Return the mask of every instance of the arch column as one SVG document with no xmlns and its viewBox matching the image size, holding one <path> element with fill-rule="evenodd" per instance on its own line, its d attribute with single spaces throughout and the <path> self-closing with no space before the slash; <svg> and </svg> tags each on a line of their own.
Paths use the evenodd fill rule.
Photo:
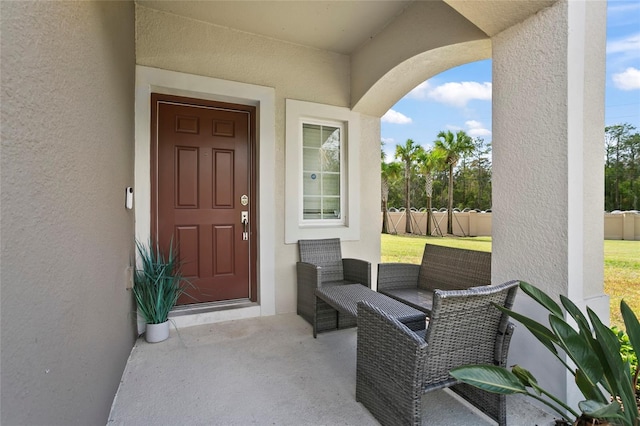
<svg viewBox="0 0 640 426">
<path fill-rule="evenodd" d="M 521 279 L 540 287 L 557 300 L 560 294 L 566 295 L 580 307 L 589 306 L 608 324 L 609 314 L 608 297 L 603 293 L 604 113 L 604 85 L 606 2 L 560 0 L 559 2 L 493 38 L 493 281 L 497 283 L 512 279 Z M 512 342 L 509 364 L 518 364 L 531 370 L 542 385 L 574 406 L 581 397 L 573 382 L 573 378 L 521 325 Z M 534 317 L 547 325 L 547 315 L 525 296 L 520 294 L 514 310 Z"/>
</svg>

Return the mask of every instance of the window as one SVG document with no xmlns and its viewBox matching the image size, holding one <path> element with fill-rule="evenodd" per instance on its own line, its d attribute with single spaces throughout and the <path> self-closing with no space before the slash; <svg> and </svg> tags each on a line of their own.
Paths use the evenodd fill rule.
<svg viewBox="0 0 640 426">
<path fill-rule="evenodd" d="M 286 99 L 285 203 L 285 243 L 296 243 L 300 239 L 329 238 L 336 237 L 345 240 L 359 240 L 360 171 L 358 154 L 360 133 L 359 122 L 359 115 L 346 108 Z"/>
<path fill-rule="evenodd" d="M 341 218 L 342 204 L 341 200 L 342 188 L 341 190 L 343 131 L 341 123 L 314 123 L 302 122 L 303 164 L 302 170 L 303 190 L 303 210 L 302 217 L 304 222 L 311 221 L 325 222 L 330 221 L 338 221 L 343 224 Z"/>
</svg>

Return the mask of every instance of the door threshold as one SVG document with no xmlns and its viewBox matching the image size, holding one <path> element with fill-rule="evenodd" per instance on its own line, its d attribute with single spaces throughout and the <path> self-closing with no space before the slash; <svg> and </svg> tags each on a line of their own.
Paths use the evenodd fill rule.
<svg viewBox="0 0 640 426">
<path fill-rule="evenodd" d="M 226 321 L 260 317 L 262 314 L 260 303 L 252 302 L 248 299 L 238 299 L 229 301 L 217 302 L 212 302 L 177 306 L 169 313 L 169 318 L 176 327 L 180 328 L 214 323 Z"/>
<path fill-rule="evenodd" d="M 175 306 L 171 311 L 169 315 L 170 318 L 187 315 L 213 312 L 232 309 L 236 309 L 254 306 L 258 306 L 258 304 L 247 299 L 238 299 L 234 300 L 231 300 L 215 302 L 210 302 Z"/>
</svg>

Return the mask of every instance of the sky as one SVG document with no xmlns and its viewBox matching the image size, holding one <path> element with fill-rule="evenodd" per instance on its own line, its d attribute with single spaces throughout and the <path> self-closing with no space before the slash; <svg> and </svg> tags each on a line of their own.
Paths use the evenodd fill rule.
<svg viewBox="0 0 640 426">
<path fill-rule="evenodd" d="M 471 63 L 450 69 L 420 84 L 399 101 L 381 119 L 381 134 L 387 161 L 393 160 L 396 145 L 405 143 L 408 138 L 429 149 L 439 132 L 449 130 L 454 131 L 463 130 L 472 137 L 481 137 L 487 142 L 492 141 L 491 122 L 491 96 L 492 86 L 491 59 Z M 607 30 L 605 104 L 605 126 L 626 123 L 631 124 L 640 133 L 640 0 L 609 0 L 607 10 Z"/>
</svg>

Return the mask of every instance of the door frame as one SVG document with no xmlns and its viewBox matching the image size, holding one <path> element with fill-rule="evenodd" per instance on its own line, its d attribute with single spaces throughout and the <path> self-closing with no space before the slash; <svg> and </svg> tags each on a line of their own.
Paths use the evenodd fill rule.
<svg viewBox="0 0 640 426">
<path fill-rule="evenodd" d="M 275 315 L 275 255 L 276 247 L 275 218 L 275 173 L 277 169 L 275 161 L 275 90 L 271 88 L 136 65 L 135 114 L 135 180 L 134 184 L 135 238 L 141 241 L 149 241 L 151 230 L 151 92 L 213 101 L 256 106 L 256 187 L 257 245 L 257 303 L 230 309 L 205 309 L 189 315 L 181 315 L 173 318 L 177 326 L 185 326 L 237 319 Z"/>
<path fill-rule="evenodd" d="M 156 93 L 150 95 L 152 119 L 157 118 L 158 114 L 158 106 L 153 106 L 153 97 L 160 98 L 157 102 L 178 104 L 190 107 L 224 110 L 248 114 L 249 119 L 247 130 L 247 159 L 246 166 L 249 200 L 247 209 L 249 213 L 249 242 L 248 260 L 249 264 L 248 283 L 248 299 L 252 302 L 257 302 L 257 279 L 256 275 L 257 259 L 257 235 L 259 235 L 258 224 L 255 219 L 257 210 L 256 185 L 256 176 L 257 172 L 256 159 L 256 138 L 255 134 L 256 120 L 256 107 L 249 105 L 214 101 Z M 158 182 L 161 172 L 158 168 L 158 160 L 159 136 L 157 126 L 152 123 L 150 127 L 151 177 L 151 235 L 154 242 L 158 237 L 158 217 L 160 213 L 158 206 L 159 191 Z M 217 302 L 205 302 L 188 305 L 186 309 L 205 303 L 237 303 L 237 299 L 230 299 Z M 177 311 L 183 308 L 178 306 Z M 199 310 L 202 306 L 196 306 Z"/>
</svg>

